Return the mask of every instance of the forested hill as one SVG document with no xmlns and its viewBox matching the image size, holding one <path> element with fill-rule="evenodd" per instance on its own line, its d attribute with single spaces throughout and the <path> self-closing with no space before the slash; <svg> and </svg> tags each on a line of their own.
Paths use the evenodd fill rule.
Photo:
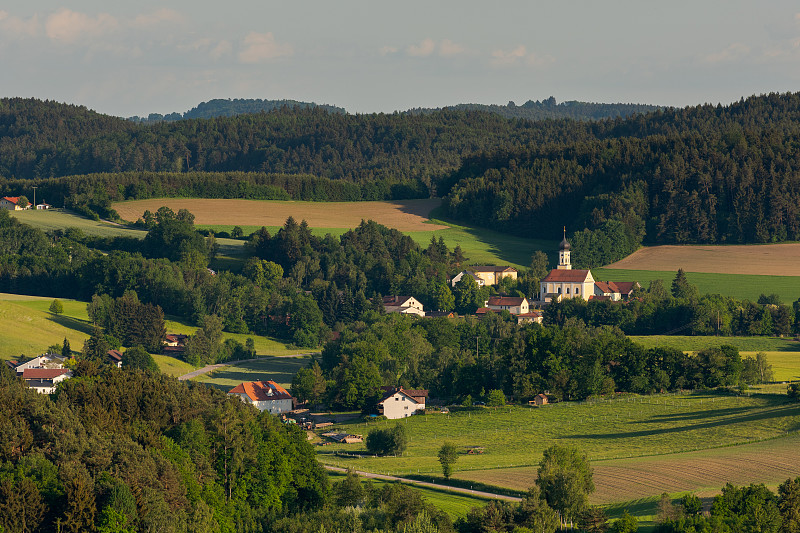
<svg viewBox="0 0 800 533">
<path fill-rule="evenodd" d="M 457 110 L 483 111 L 497 114 L 505 118 L 512 119 L 538 120 L 551 119 L 598 120 L 613 118 L 626 117 L 636 114 L 649 113 L 663 108 L 659 106 L 627 103 L 616 103 L 612 104 L 571 101 L 557 103 L 553 96 L 541 101 L 530 100 L 518 106 L 511 100 L 507 105 L 461 104 L 446 107 L 450 109 Z M 409 111 L 411 113 L 432 113 L 441 109 L 435 108 L 417 108 Z"/>
<path fill-rule="evenodd" d="M 317 108 L 298 109 L 282 108 L 266 113 L 141 125 L 122 119 L 103 116 L 80 107 L 35 100 L 0 99 L 0 176 L 7 178 L 42 178 L 101 172 L 139 171 L 254 171 L 272 173 L 306 173 L 326 178 L 365 182 L 383 179 L 392 181 L 419 180 L 428 183 L 432 177 L 451 172 L 459 167 L 462 155 L 489 149 L 576 138 L 583 126 L 573 121 L 547 122 L 511 121 L 490 113 L 459 111 L 442 111 L 425 115 L 397 114 L 346 115 Z"/>
<path fill-rule="evenodd" d="M 621 120 L 586 123 L 583 137 L 567 142 L 551 142 L 499 148 L 463 158 L 461 168 L 440 183 L 439 192 L 447 195 L 448 213 L 453 217 L 519 234 L 560 235 L 563 224 L 576 231 L 572 238 L 580 253 L 572 254 L 586 265 L 597 266 L 628 254 L 640 243 L 725 243 L 800 240 L 800 94 L 773 94 L 745 99 L 726 107 L 708 105 L 662 111 Z"/>
<path fill-rule="evenodd" d="M 202 102 L 196 107 L 182 114 L 177 112 L 164 115 L 156 113 L 150 113 L 147 118 L 135 116 L 127 119 L 139 123 L 153 123 L 186 119 L 204 118 L 229 117 L 242 114 L 266 112 L 285 107 L 292 108 L 304 108 L 317 107 L 333 113 L 346 113 L 346 109 L 336 106 L 291 100 L 233 99 L 214 99 L 207 102 Z"/>
</svg>

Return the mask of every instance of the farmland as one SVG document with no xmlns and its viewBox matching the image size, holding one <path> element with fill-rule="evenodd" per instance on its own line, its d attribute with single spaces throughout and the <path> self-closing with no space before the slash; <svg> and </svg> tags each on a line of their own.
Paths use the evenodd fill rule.
<svg viewBox="0 0 800 533">
<path fill-rule="evenodd" d="M 235 365 L 230 365 L 193 379 L 193 381 L 200 382 L 227 391 L 243 382 L 272 380 L 281 385 L 288 388 L 291 384 L 292 379 L 298 370 L 308 365 L 310 359 L 306 356 L 293 357 L 289 356 L 280 357 L 272 356 L 264 356 L 254 360 L 248 361 Z"/>
<path fill-rule="evenodd" d="M 629 256 L 605 268 L 613 269 L 658 271 L 674 271 L 682 267 L 686 272 L 703 273 L 720 273 L 744 275 L 778 276 L 787 277 L 800 276 L 800 243 L 782 243 L 780 244 L 710 246 L 683 246 L 667 245 L 641 248 Z"/>
<path fill-rule="evenodd" d="M 790 304 L 800 297 L 800 277 L 772 275 L 746 275 L 723 273 L 710 273 L 686 271 L 686 276 L 689 282 L 697 286 L 700 293 L 717 294 L 756 301 L 761 294 L 778 294 L 784 303 Z M 675 276 L 678 266 L 673 270 L 656 271 L 642 270 L 629 270 L 605 268 L 592 269 L 594 279 L 606 281 L 638 281 L 644 288 L 648 287 L 650 282 L 656 279 L 662 279 L 668 289 Z"/>
<path fill-rule="evenodd" d="M 774 462 L 762 461 L 749 478 L 751 482 L 772 482 L 788 477 L 789 470 L 800 475 L 800 454 L 797 450 L 800 404 L 788 404 L 783 394 L 758 394 L 748 397 L 697 393 L 646 397 L 626 396 L 614 400 L 556 404 L 539 409 L 509 407 L 497 410 L 477 409 L 413 417 L 399 422 L 406 425 L 410 439 L 408 450 L 401 458 L 349 458 L 333 455 L 334 450 L 357 452 L 359 446 L 335 445 L 326 447 L 320 458 L 325 463 L 390 474 L 439 474 L 436 451 L 443 441 L 448 439 L 464 450 L 469 446 L 483 446 L 485 454 L 461 455 L 456 466 L 456 478 L 525 490 L 533 481 L 533 475 L 544 448 L 553 443 L 574 444 L 584 450 L 597 469 L 598 487 L 603 487 L 599 467 L 608 464 L 603 474 L 623 476 L 627 468 L 649 468 L 647 461 L 658 461 L 666 470 L 674 460 L 676 467 L 694 457 L 727 457 L 724 450 L 731 450 L 730 457 L 735 459 L 739 450 L 759 450 L 758 446 L 774 447 Z M 687 479 L 673 485 L 664 484 L 655 475 L 650 482 L 642 480 L 635 493 L 612 494 L 609 489 L 597 490 L 596 501 L 608 502 L 659 494 L 664 491 L 696 490 Z M 362 423 L 342 426 L 353 433 L 367 433 L 370 425 Z M 719 488 L 718 478 L 710 478 L 702 487 Z"/>
</svg>

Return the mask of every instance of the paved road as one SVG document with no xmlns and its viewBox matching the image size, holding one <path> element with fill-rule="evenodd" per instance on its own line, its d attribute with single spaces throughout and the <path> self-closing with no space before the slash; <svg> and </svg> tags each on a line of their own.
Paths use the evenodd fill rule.
<svg viewBox="0 0 800 533">
<path fill-rule="evenodd" d="M 214 370 L 228 366 L 234 366 L 248 362 L 263 359 L 263 358 L 258 358 L 246 360 L 233 361 L 224 363 L 209 365 L 178 377 L 178 380 L 189 380 L 201 375 L 211 372 Z M 295 358 L 309 356 L 318 352 L 312 352 L 314 353 L 297 354 L 281 356 L 273 356 L 271 357 L 291 358 Z"/>
<path fill-rule="evenodd" d="M 490 499 L 494 499 L 518 502 L 522 501 L 521 498 L 492 493 L 433 483 L 421 481 L 405 478 L 360 471 L 353 471 L 358 475 L 363 477 L 391 481 L 398 481 L 404 483 L 453 492 L 465 494 Z M 324 466 L 328 470 L 343 473 L 348 469 L 326 465 Z"/>
</svg>

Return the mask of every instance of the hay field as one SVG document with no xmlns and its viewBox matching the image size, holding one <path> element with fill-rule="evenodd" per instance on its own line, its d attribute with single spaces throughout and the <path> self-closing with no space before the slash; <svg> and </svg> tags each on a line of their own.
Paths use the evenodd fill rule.
<svg viewBox="0 0 800 533">
<path fill-rule="evenodd" d="M 642 248 L 625 258 L 604 268 L 612 269 L 667 271 L 676 271 L 681 268 L 688 272 L 695 272 L 779 276 L 800 276 L 800 243 L 784 243 L 780 244 L 707 246 L 687 246 L 666 245 Z"/>
<path fill-rule="evenodd" d="M 87 234 L 105 237 L 132 237 L 143 239 L 147 232 L 146 231 L 118 225 L 103 221 L 95 221 L 68 210 L 60 209 L 52 209 L 50 210 L 39 210 L 9 211 L 10 214 L 21 222 L 46 231 L 70 228 L 77 228 Z"/>
<path fill-rule="evenodd" d="M 357 226 L 361 221 L 370 219 L 401 231 L 421 231 L 445 228 L 427 223 L 428 214 L 442 202 L 437 199 L 409 200 L 386 202 L 327 202 L 267 201 L 236 199 L 206 199 L 164 198 L 122 202 L 113 204 L 113 208 L 118 212 L 121 218 L 132 222 L 140 218 L 145 210 L 155 211 L 162 206 L 167 206 L 174 210 L 187 209 L 195 215 L 195 224 L 202 225 L 279 226 L 283 225 L 289 216 L 293 216 L 298 222 L 305 219 L 311 227 L 350 228 Z"/>
<path fill-rule="evenodd" d="M 788 437 L 750 444 L 707 450 L 647 457 L 592 462 L 596 492 L 590 497 L 593 504 L 602 504 L 659 495 L 664 492 L 677 493 L 688 491 L 711 494 L 717 493 L 728 482 L 738 485 L 757 483 L 775 485 L 800 475 L 800 435 L 794 434 Z M 458 479 L 481 481 L 524 491 L 535 483 L 537 466 L 522 468 L 461 472 L 455 474 Z"/>
</svg>

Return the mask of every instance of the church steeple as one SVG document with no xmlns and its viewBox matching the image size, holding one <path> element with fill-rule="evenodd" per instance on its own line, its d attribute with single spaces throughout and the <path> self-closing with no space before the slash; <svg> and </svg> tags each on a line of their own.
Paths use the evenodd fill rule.
<svg viewBox="0 0 800 533">
<path fill-rule="evenodd" d="M 563 238 L 559 246 L 559 262 L 557 266 L 557 270 L 571 270 L 570 248 L 571 248 L 570 244 L 566 239 L 566 229 L 564 226 L 563 231 Z"/>
</svg>

